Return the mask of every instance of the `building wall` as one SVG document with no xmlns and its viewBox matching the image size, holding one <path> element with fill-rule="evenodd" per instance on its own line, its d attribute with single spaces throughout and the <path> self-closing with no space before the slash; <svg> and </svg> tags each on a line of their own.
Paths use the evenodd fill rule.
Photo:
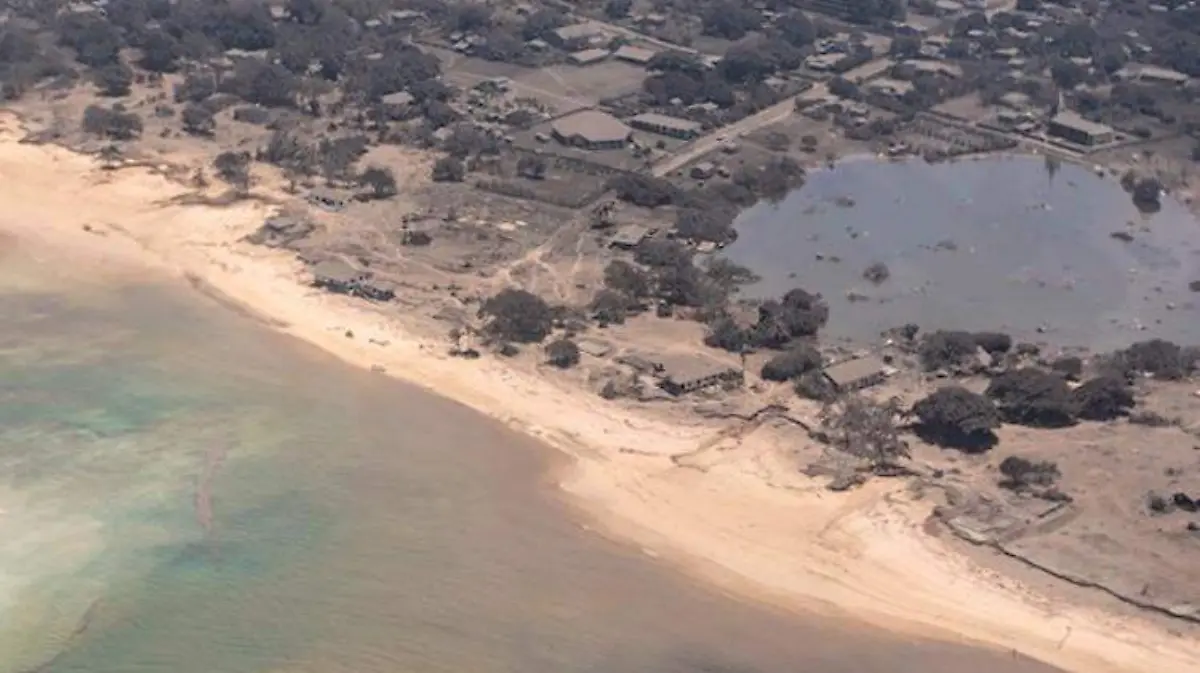
<svg viewBox="0 0 1200 673">
<path fill-rule="evenodd" d="M 1052 135 L 1065 139 L 1078 144 L 1087 145 L 1096 145 L 1111 142 L 1113 138 L 1112 132 L 1094 135 L 1070 126 L 1051 122 L 1049 130 Z"/>
</svg>

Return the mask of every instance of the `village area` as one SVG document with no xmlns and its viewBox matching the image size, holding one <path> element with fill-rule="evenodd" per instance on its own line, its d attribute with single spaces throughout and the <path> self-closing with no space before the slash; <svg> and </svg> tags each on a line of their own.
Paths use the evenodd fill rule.
<svg viewBox="0 0 1200 673">
<path fill-rule="evenodd" d="M 841 492 L 881 478 L 907 479 L 915 495 L 939 503 L 931 528 L 958 539 L 979 558 L 1053 594 L 1147 615 L 1187 634 L 1200 620 L 1200 505 L 1200 386 L 1194 378 L 1200 350 L 1148 335 L 1116 353 L 1092 353 L 1063 344 L 1020 342 L 1003 333 L 948 331 L 937 325 L 897 325 L 869 344 L 825 341 L 821 330 L 839 318 L 813 288 L 796 288 L 773 300 L 743 301 L 738 290 L 756 277 L 719 254 L 737 238 L 736 217 L 759 201 L 779 201 L 815 171 L 849 157 L 940 162 L 989 153 L 1034 153 L 1117 177 L 1140 207 L 1190 195 L 1200 119 L 1198 72 L 1200 9 L 1193 3 L 900 0 L 603 0 L 527 2 L 106 0 L 42 3 L 6 1 L 0 25 L 3 91 L 36 142 L 54 142 L 96 154 L 107 169 L 152 164 L 199 188 L 220 187 L 229 199 L 274 197 L 279 212 L 240 244 L 294 254 L 301 281 L 407 325 L 459 358 L 497 358 L 628 409 L 713 428 L 715 441 L 675 460 L 681 470 L 754 460 L 734 450 L 758 436 L 785 448 L 796 469 Z M 868 283 L 888 282 L 883 264 L 861 270 Z"/>
</svg>

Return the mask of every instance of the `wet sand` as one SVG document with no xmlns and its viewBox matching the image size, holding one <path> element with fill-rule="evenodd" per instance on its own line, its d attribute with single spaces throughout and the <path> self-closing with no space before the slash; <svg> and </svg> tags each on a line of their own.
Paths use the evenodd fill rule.
<svg viewBox="0 0 1200 673">
<path fill-rule="evenodd" d="M 444 357 L 444 344 L 423 343 L 398 323 L 344 298 L 315 293 L 298 281 L 298 264 L 289 255 L 236 242 L 260 224 L 267 209 L 253 203 L 224 208 L 168 205 L 164 200 L 185 190 L 161 178 L 135 169 L 102 175 L 92 160 L 57 148 L 17 144 L 15 127 L 0 145 L 0 194 L 10 206 L 3 226 L 14 235 L 78 260 L 76 267 L 110 278 L 135 277 L 149 268 L 190 275 L 293 335 L 363 368 L 382 366 L 393 375 L 452 399 L 544 441 L 574 459 L 559 476 L 560 485 L 606 534 L 632 542 L 723 588 L 782 607 L 857 619 L 901 634 L 975 644 L 1027 655 L 1069 670 L 1091 673 L 1142 671 L 1190 673 L 1200 669 L 1200 642 L 1166 633 L 1147 622 L 1049 602 L 1009 580 L 984 571 L 920 530 L 929 505 L 909 502 L 894 484 L 880 483 L 847 495 L 831 495 L 818 485 L 799 482 L 791 465 L 758 464 L 759 473 L 733 468 L 700 472 L 672 470 L 668 456 L 709 439 L 705 432 L 623 412 L 584 391 L 559 388 L 544 378 L 524 375 L 492 360 L 465 362 Z M 637 455 L 621 449 L 654 447 Z M 781 489 L 775 480 L 794 480 Z"/>
</svg>

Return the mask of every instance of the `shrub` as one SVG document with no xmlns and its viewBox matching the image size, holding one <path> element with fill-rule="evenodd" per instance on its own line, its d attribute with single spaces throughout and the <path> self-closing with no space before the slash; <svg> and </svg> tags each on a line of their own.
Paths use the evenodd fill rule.
<svg viewBox="0 0 1200 673">
<path fill-rule="evenodd" d="M 212 112 L 204 105 L 189 102 L 184 108 L 181 115 L 184 131 L 191 135 L 209 137 L 213 135 L 216 125 Z"/>
<path fill-rule="evenodd" d="M 1009 422 L 1034 427 L 1064 427 L 1074 423 L 1071 391 L 1063 378 L 1036 368 L 1027 367 L 1006 372 L 992 380 L 985 393 L 988 398 L 994 400 L 1004 419 Z"/>
<path fill-rule="evenodd" d="M 1012 338 L 1006 334 L 995 332 L 977 332 L 972 335 L 975 345 L 990 354 L 1001 354 L 1006 353 L 1012 348 L 1013 344 Z"/>
<path fill-rule="evenodd" d="M 918 354 L 923 367 L 929 371 L 961 365 L 966 359 L 975 355 L 978 348 L 974 335 L 964 331 L 947 331 L 940 330 L 924 335 L 918 350 Z"/>
<path fill-rule="evenodd" d="M 1004 478 L 999 484 L 1003 487 L 1015 490 L 1024 490 L 1034 486 L 1049 487 L 1061 476 L 1059 469 L 1055 463 L 1047 461 L 1039 461 L 1035 462 L 1018 456 L 1008 456 L 1001 462 L 999 469 Z"/>
<path fill-rule="evenodd" d="M 580 362 L 581 356 L 579 348 L 575 342 L 565 338 L 552 341 L 546 348 L 547 360 L 549 364 L 562 369 L 566 369 L 575 366 Z"/>
<path fill-rule="evenodd" d="M 1126 415 L 1135 403 L 1133 392 L 1125 379 L 1111 376 L 1103 376 L 1089 380 L 1070 393 L 1076 414 L 1081 418 L 1089 420 L 1110 420 Z"/>
<path fill-rule="evenodd" d="M 136 113 L 126 112 L 122 106 L 118 105 L 108 108 L 96 105 L 89 105 L 84 111 L 81 125 L 85 132 L 116 140 L 130 140 L 138 137 L 142 134 L 143 123 Z"/>
<path fill-rule="evenodd" d="M 630 300 L 622 293 L 609 289 L 602 289 L 594 296 L 590 307 L 594 318 L 602 327 L 611 324 L 623 324 L 629 312 Z"/>
<path fill-rule="evenodd" d="M 547 303 L 537 296 L 524 290 L 514 289 L 505 289 L 485 301 L 479 312 L 481 317 L 487 317 L 489 321 L 485 329 L 492 337 L 509 342 L 524 343 L 534 343 L 542 341 L 550 332 L 553 324 L 553 312 Z"/>
<path fill-rule="evenodd" d="M 879 285 L 886 281 L 890 276 L 890 270 L 886 265 L 881 262 L 875 262 L 868 266 L 863 272 L 863 278 L 875 285 Z"/>
<path fill-rule="evenodd" d="M 434 182 L 462 182 L 465 178 L 466 170 L 463 162 L 455 158 L 447 156 L 440 159 L 433 165 L 431 177 Z"/>
<path fill-rule="evenodd" d="M 918 419 L 917 432 L 926 441 L 940 446 L 975 452 L 989 450 L 998 440 L 993 431 L 1001 425 L 999 415 L 993 403 L 985 397 L 958 386 L 948 386 L 939 389 L 915 403 L 911 411 Z"/>
<path fill-rule="evenodd" d="M 1051 369 L 1069 380 L 1077 380 L 1081 377 L 1083 369 L 1083 363 L 1081 358 L 1076 356 L 1063 356 L 1054 360 L 1051 364 Z"/>
<path fill-rule="evenodd" d="M 798 396 L 808 399 L 827 402 L 837 398 L 837 390 L 821 371 L 811 370 L 795 379 L 793 387 Z"/>
<path fill-rule="evenodd" d="M 1144 373 L 1163 380 L 1178 380 L 1186 377 L 1193 363 L 1186 361 L 1184 350 L 1179 345 L 1162 339 L 1155 339 L 1135 343 L 1123 350 L 1117 351 L 1109 356 L 1106 363 L 1110 373 L 1130 377 Z"/>
<path fill-rule="evenodd" d="M 358 177 L 358 184 L 370 188 L 372 197 L 376 199 L 385 199 L 397 195 L 397 183 L 393 173 L 388 167 L 369 166 Z"/>
<path fill-rule="evenodd" d="M 750 343 L 749 335 L 732 318 L 722 315 L 715 319 L 709 326 L 704 342 L 709 347 L 718 348 L 735 353 L 742 353 Z"/>
<path fill-rule="evenodd" d="M 818 369 L 822 366 L 822 358 L 819 352 L 814 348 L 805 344 L 798 344 L 787 351 L 777 354 L 763 365 L 761 375 L 763 379 L 771 381 L 788 381 L 808 372 Z"/>
</svg>

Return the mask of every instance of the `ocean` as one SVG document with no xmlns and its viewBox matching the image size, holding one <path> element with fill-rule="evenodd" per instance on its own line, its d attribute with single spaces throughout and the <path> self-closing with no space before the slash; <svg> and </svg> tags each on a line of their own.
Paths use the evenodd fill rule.
<svg viewBox="0 0 1200 673">
<path fill-rule="evenodd" d="M 369 372 L 356 370 L 171 281 L 115 286 L 72 275 L 70 267 L 11 253 L 0 260 L 0 518 L 0 673 L 573 673 L 938 672 L 998 673 L 1049 669 L 1006 655 L 894 637 L 864 627 L 755 606 L 701 587 L 630 548 L 588 533 L 578 513 L 561 502 L 547 474 L 555 458 L 547 449 L 459 405 Z"/>
</svg>

